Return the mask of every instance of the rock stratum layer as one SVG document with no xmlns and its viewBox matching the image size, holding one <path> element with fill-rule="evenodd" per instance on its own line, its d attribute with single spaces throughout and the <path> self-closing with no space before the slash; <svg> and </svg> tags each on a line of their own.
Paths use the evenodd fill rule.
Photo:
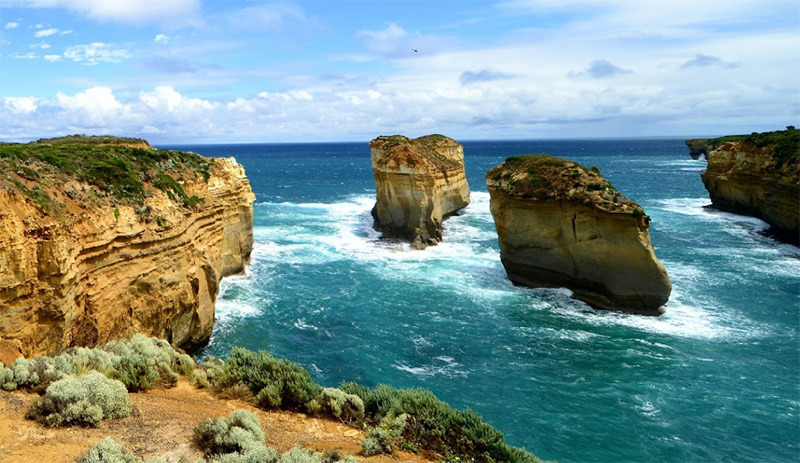
<svg viewBox="0 0 800 463">
<path fill-rule="evenodd" d="M 498 234 L 502 262 L 510 280 L 516 284 L 532 287 L 565 287 L 571 290 L 574 297 L 596 308 L 648 315 L 658 315 L 669 298 L 671 286 L 666 270 L 656 257 L 649 236 L 649 218 L 638 204 L 626 198 L 601 176 L 596 168 L 586 169 L 576 163 L 544 155 L 513 156 L 486 174 L 491 199 L 490 206 Z"/>
<path fill-rule="evenodd" d="M 441 135 L 430 135 L 412 140 L 402 136 L 380 136 L 370 142 L 372 165 L 376 184 L 377 200 L 372 212 L 374 220 L 374 228 L 382 233 L 383 237 L 408 240 L 414 249 L 422 249 L 442 241 L 442 221 L 470 203 L 470 193 L 465 174 L 463 148 L 457 141 Z"/>
<path fill-rule="evenodd" d="M 747 136 L 741 136 L 739 140 L 722 143 L 708 155 L 708 168 L 700 175 L 715 208 L 759 218 L 771 225 L 770 232 L 778 238 L 796 245 L 800 242 L 800 131 L 791 129 L 784 131 L 757 133 Z"/>
<path fill-rule="evenodd" d="M 138 332 L 164 338 L 179 347 L 192 348 L 206 343 L 211 334 L 219 282 L 224 276 L 243 272 L 252 250 L 253 237 L 252 224 L 254 196 L 243 169 L 234 159 L 207 159 L 193 154 L 155 150 L 142 140 L 132 142 L 108 137 L 71 137 L 26 144 L 0 144 L 0 231 L 0 343 L 6 350 L 17 348 L 26 358 L 71 346 L 92 346 Z"/>
</svg>

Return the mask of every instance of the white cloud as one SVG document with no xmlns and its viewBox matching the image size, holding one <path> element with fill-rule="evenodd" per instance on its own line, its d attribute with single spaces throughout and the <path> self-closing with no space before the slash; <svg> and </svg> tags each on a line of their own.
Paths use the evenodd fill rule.
<svg viewBox="0 0 800 463">
<path fill-rule="evenodd" d="M 41 50 L 52 48 L 50 47 L 52 46 L 45 42 L 41 42 L 39 43 L 30 45 L 30 48 L 34 48 L 43 49 Z"/>
<path fill-rule="evenodd" d="M 170 40 L 168 36 L 164 34 L 158 34 L 154 37 L 153 42 L 161 44 L 165 44 L 169 43 Z"/>
<path fill-rule="evenodd" d="M 38 107 L 37 99 L 32 97 L 6 97 L 4 100 L 5 105 L 12 111 L 17 114 L 30 114 L 35 112 Z"/>
<path fill-rule="evenodd" d="M 62 57 L 61 55 L 57 55 L 53 54 L 51 55 L 46 55 L 42 58 L 45 59 L 47 61 L 52 62 L 56 62 L 61 61 Z"/>
<path fill-rule="evenodd" d="M 19 25 L 19 23 L 17 22 L 9 22 L 5 24 L 4 29 L 9 30 L 17 28 Z"/>
<path fill-rule="evenodd" d="M 140 25 L 153 23 L 168 27 L 180 27 L 199 23 L 200 0 L 7 0 L 12 4 L 19 4 L 30 7 L 51 8 L 63 8 L 78 12 L 99 21 L 112 21 Z"/>
<path fill-rule="evenodd" d="M 129 58 L 131 55 L 127 50 L 115 48 L 115 46 L 110 44 L 96 42 L 91 44 L 71 46 L 64 52 L 64 57 L 86 65 L 96 65 L 102 63 L 117 63 Z"/>
<path fill-rule="evenodd" d="M 35 59 L 39 57 L 36 53 L 32 52 L 29 52 L 24 54 L 20 53 L 16 53 L 10 56 L 14 57 L 12 58 L 21 59 Z"/>
<path fill-rule="evenodd" d="M 421 47 L 425 52 L 430 52 L 432 41 L 423 39 L 421 35 L 417 33 L 410 33 L 400 26 L 394 23 L 389 23 L 384 29 L 376 30 L 360 30 L 356 35 L 363 43 L 364 47 L 370 52 L 384 57 L 391 58 L 411 57 L 415 55 Z M 422 47 L 424 43 L 426 47 Z"/>
<path fill-rule="evenodd" d="M 53 28 L 50 28 L 46 29 L 42 29 L 37 31 L 34 35 L 37 38 L 46 37 L 54 35 L 58 33 L 60 29 Z"/>
</svg>

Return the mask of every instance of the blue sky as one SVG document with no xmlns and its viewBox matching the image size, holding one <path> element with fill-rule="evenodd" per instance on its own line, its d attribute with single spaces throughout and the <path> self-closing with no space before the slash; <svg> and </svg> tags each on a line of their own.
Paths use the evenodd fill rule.
<svg viewBox="0 0 800 463">
<path fill-rule="evenodd" d="M 367 1 L 59 0 L 0 0 L 0 141 L 23 141 L 75 133 L 144 137 L 154 143 L 359 141 L 394 132 L 414 136 L 438 132 L 459 139 L 685 136 L 718 135 L 780 129 L 787 125 L 800 125 L 800 7 L 795 0 L 639 0 Z"/>
</svg>

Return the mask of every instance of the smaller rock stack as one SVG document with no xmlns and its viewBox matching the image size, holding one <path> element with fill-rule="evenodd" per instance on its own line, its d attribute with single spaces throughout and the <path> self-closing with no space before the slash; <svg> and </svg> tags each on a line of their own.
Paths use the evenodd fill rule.
<svg viewBox="0 0 800 463">
<path fill-rule="evenodd" d="M 649 218 L 638 204 L 626 198 L 601 176 L 598 168 L 587 169 L 574 162 L 543 155 L 512 156 L 486 174 L 491 201 L 491 210 L 498 234 L 502 262 L 510 280 L 516 284 L 533 287 L 565 287 L 573 291 L 574 297 L 596 308 L 648 315 L 659 315 L 671 292 L 671 284 L 665 269 L 655 256 L 648 232 Z"/>
<path fill-rule="evenodd" d="M 468 205 L 470 193 L 465 174 L 463 148 L 457 141 L 441 135 L 430 135 L 411 140 L 403 135 L 378 137 L 370 142 L 373 170 L 375 179 L 377 200 L 372 212 L 374 220 L 374 228 L 386 238 L 397 238 L 409 241 L 413 249 L 422 249 L 442 241 L 442 221 Z"/>
</svg>

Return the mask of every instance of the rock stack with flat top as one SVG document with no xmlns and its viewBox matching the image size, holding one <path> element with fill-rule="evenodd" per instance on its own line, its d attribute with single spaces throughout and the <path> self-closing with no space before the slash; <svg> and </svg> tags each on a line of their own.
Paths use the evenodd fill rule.
<svg viewBox="0 0 800 463">
<path fill-rule="evenodd" d="M 442 221 L 468 205 L 470 193 L 465 174 L 463 148 L 457 141 L 441 135 L 427 135 L 413 140 L 401 135 L 378 137 L 370 142 L 372 165 L 375 179 L 377 200 L 372 212 L 375 229 L 381 232 L 384 238 L 395 238 L 409 241 L 413 249 L 421 249 L 442 242 Z"/>
<path fill-rule="evenodd" d="M 532 287 L 565 287 L 571 290 L 574 297 L 596 308 L 646 315 L 658 315 L 669 298 L 671 285 L 665 268 L 656 258 L 648 231 L 650 219 L 639 205 L 625 197 L 601 176 L 598 168 L 587 169 L 577 163 L 544 155 L 512 156 L 486 174 L 487 184 L 491 198 L 491 210 L 497 229 L 502 262 L 510 280 L 516 284 Z"/>
</svg>

